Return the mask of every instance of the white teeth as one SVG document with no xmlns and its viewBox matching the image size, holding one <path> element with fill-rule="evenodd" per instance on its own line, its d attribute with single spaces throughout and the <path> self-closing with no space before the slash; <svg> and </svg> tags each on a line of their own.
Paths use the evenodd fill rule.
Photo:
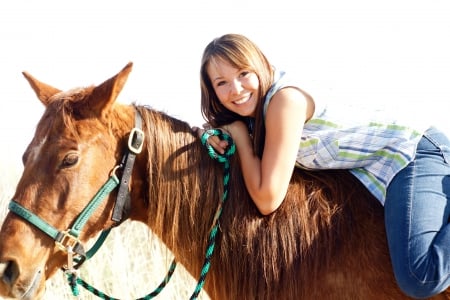
<svg viewBox="0 0 450 300">
<path fill-rule="evenodd" d="M 246 98 L 243 98 L 239 100 L 234 101 L 235 104 L 242 104 L 248 101 L 249 99 L 249 97 L 244 97 Z"/>
</svg>

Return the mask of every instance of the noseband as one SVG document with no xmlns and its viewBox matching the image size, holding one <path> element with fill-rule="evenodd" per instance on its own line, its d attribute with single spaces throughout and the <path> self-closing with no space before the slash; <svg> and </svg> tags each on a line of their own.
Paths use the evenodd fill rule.
<svg viewBox="0 0 450 300">
<path fill-rule="evenodd" d="M 113 170 L 109 178 L 78 216 L 74 222 L 71 228 L 61 231 L 49 224 L 44 220 L 12 199 L 9 204 L 9 210 L 19 216 L 39 229 L 53 239 L 57 247 L 68 254 L 68 264 L 63 268 L 67 271 L 77 270 L 83 264 L 85 260 L 91 258 L 98 250 L 110 232 L 111 228 L 103 230 L 94 245 L 86 252 L 79 238 L 81 231 L 88 220 L 103 200 L 119 185 L 118 195 L 116 199 L 112 216 L 113 221 L 118 224 L 128 217 L 130 203 L 129 184 L 136 155 L 140 153 L 143 147 L 144 133 L 142 130 L 142 117 L 136 109 L 135 118 L 135 126 L 129 134 L 127 151 L 122 160 Z M 117 170 L 123 169 L 121 179 L 116 174 Z"/>
</svg>

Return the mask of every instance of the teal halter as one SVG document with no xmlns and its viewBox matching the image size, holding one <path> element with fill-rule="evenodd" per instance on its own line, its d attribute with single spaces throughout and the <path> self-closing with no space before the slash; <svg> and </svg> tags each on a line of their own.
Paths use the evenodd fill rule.
<svg viewBox="0 0 450 300">
<path fill-rule="evenodd" d="M 71 268 L 78 269 L 85 260 L 93 256 L 104 242 L 110 231 L 110 228 L 103 231 L 92 248 L 86 253 L 82 244 L 79 240 L 80 233 L 83 227 L 89 218 L 105 197 L 118 185 L 119 181 L 114 173 L 105 184 L 100 189 L 90 202 L 80 214 L 71 228 L 63 231 L 60 231 L 36 215 L 32 212 L 13 200 L 9 204 L 9 209 L 45 233 L 53 239 L 60 250 L 77 255 L 78 256 L 72 259 L 76 260 L 74 265 L 70 257 L 67 258 L 69 259 L 67 268 Z"/>
<path fill-rule="evenodd" d="M 76 219 L 72 227 L 66 230 L 60 231 L 14 200 L 11 200 L 8 209 L 13 212 L 45 233 L 54 240 L 57 247 L 68 254 L 68 262 L 64 269 L 68 272 L 74 272 L 83 264 L 85 260 L 91 258 L 101 246 L 112 228 L 104 229 L 90 250 L 86 252 L 79 238 L 81 232 L 84 226 L 93 213 L 104 199 L 120 184 L 121 184 L 114 209 L 113 218 L 114 222 L 119 222 L 123 221 L 123 211 L 127 201 L 129 201 L 128 190 L 128 185 L 129 179 L 136 154 L 140 153 L 142 149 L 144 134 L 141 129 L 142 123 L 140 113 L 136 112 L 136 126 L 130 133 L 128 143 L 128 150 L 124 158 L 128 171 L 125 170 L 120 181 L 115 173 L 117 169 L 123 168 L 123 163 L 115 167 L 109 178 L 105 183 L 98 191 Z M 119 197 L 121 195 L 125 196 Z"/>
</svg>

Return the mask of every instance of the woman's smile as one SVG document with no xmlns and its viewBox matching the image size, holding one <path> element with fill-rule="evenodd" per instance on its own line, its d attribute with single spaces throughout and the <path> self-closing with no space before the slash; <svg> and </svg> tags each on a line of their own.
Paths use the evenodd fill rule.
<svg viewBox="0 0 450 300">
<path fill-rule="evenodd" d="M 232 101 L 236 104 L 239 105 L 247 103 L 251 98 L 252 94 L 247 94 L 249 95 L 245 95 L 236 100 Z"/>
<path fill-rule="evenodd" d="M 243 70 L 232 67 L 230 64 L 221 60 L 216 60 L 207 67 L 207 71 L 218 99 L 226 108 L 242 116 L 254 116 L 257 105 L 259 90 L 259 80 L 256 74 L 250 70 Z"/>
</svg>

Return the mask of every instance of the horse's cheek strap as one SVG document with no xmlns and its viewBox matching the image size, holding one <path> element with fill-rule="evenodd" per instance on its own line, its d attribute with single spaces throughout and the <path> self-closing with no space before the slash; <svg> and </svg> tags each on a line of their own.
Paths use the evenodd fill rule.
<svg viewBox="0 0 450 300">
<path fill-rule="evenodd" d="M 131 130 L 130 135 L 128 141 L 128 151 L 124 158 L 123 165 L 125 163 L 123 173 L 121 179 L 118 193 L 111 218 L 114 222 L 119 223 L 128 217 L 129 212 L 131 208 L 131 203 L 129 191 L 129 183 L 131 179 L 133 168 L 137 154 L 139 154 L 142 149 L 143 144 L 144 140 L 144 132 L 141 130 L 142 126 L 142 118 L 140 112 L 136 110 L 135 117 L 135 127 Z"/>
<path fill-rule="evenodd" d="M 124 216 L 127 216 L 130 208 L 129 182 L 132 173 L 133 165 L 134 164 L 136 155 L 131 153 L 126 156 L 126 160 L 125 164 L 124 169 L 120 183 L 119 190 L 116 201 L 114 207 L 112 217 L 111 219 L 115 222 L 121 222 Z"/>
</svg>

